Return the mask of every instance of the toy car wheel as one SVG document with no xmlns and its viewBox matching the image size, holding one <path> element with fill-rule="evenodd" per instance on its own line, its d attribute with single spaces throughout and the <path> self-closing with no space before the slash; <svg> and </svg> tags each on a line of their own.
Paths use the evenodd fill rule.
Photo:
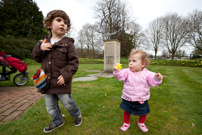
<svg viewBox="0 0 202 135">
<path fill-rule="evenodd" d="M 22 86 L 28 83 L 29 79 L 28 75 L 26 74 L 18 73 L 20 74 L 18 74 L 14 77 L 13 82 L 16 84 L 14 85 L 21 86 Z"/>
</svg>

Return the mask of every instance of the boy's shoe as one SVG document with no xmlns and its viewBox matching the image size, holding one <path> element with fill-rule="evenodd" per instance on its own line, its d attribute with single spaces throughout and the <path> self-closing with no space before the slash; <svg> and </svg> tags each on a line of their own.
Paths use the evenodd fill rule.
<svg viewBox="0 0 202 135">
<path fill-rule="evenodd" d="M 129 129 L 130 125 L 131 124 L 128 124 L 124 123 L 121 127 L 120 129 L 125 132 L 126 131 Z"/>
<path fill-rule="evenodd" d="M 76 126 L 80 126 L 82 122 L 82 118 L 81 113 L 80 115 L 75 117 L 74 120 L 75 127 Z"/>
<path fill-rule="evenodd" d="M 65 122 L 64 121 L 59 125 L 57 125 L 57 126 L 52 123 L 49 125 L 45 127 L 43 131 L 46 133 L 52 132 L 54 130 L 64 125 Z"/>
<path fill-rule="evenodd" d="M 138 125 L 140 129 L 144 132 L 148 132 L 148 128 L 146 127 L 144 123 L 139 123 L 138 121 Z"/>
</svg>

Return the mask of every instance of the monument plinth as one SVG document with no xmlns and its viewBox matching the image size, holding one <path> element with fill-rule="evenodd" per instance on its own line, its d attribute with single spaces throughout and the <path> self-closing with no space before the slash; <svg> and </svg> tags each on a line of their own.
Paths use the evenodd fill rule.
<svg viewBox="0 0 202 135">
<path fill-rule="evenodd" d="M 112 73 L 113 71 L 113 65 L 117 63 L 120 63 L 120 41 L 116 39 L 111 39 L 109 40 L 105 40 L 104 43 L 104 72 L 108 73 Z"/>
</svg>

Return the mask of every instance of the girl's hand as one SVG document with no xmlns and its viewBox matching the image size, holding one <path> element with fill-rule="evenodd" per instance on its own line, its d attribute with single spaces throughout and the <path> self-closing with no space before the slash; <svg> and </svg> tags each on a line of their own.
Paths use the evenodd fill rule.
<svg viewBox="0 0 202 135">
<path fill-rule="evenodd" d="M 58 78 L 58 80 L 57 84 L 62 85 L 65 83 L 64 79 L 62 75 L 61 74 Z"/>
<path fill-rule="evenodd" d="M 113 70 L 117 71 L 118 70 L 116 65 L 114 65 L 113 68 Z"/>
<path fill-rule="evenodd" d="M 121 70 L 122 69 L 122 65 L 121 67 L 122 64 L 118 64 L 117 62 L 117 64 L 113 66 L 113 69 L 117 71 L 117 70 Z"/>
<path fill-rule="evenodd" d="M 41 50 L 44 51 L 50 51 L 52 47 L 52 44 L 48 42 L 46 42 L 46 38 L 41 45 Z"/>
<path fill-rule="evenodd" d="M 163 79 L 163 76 L 159 73 L 158 73 L 154 76 L 160 79 Z"/>
</svg>

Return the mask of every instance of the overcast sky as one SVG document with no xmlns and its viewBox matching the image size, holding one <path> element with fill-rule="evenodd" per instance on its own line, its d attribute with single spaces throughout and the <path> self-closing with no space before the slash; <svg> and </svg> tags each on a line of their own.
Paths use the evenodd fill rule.
<svg viewBox="0 0 202 135">
<path fill-rule="evenodd" d="M 157 18 L 165 15 L 168 13 L 177 13 L 180 15 L 184 16 L 191 12 L 195 9 L 202 10 L 202 0 L 122 0 L 124 1 L 128 1 L 130 8 L 131 11 L 136 19 L 136 22 L 140 24 L 143 28 L 146 28 L 151 21 Z M 46 16 L 48 12 L 55 9 L 59 9 L 63 10 L 69 15 L 72 22 L 73 27 L 74 27 L 78 30 L 80 30 L 84 24 L 89 23 L 94 24 L 95 20 L 94 15 L 94 11 L 93 7 L 97 4 L 96 3 L 97 0 L 34 0 L 37 4 L 39 8 L 42 12 L 44 16 Z"/>
<path fill-rule="evenodd" d="M 128 2 L 129 7 L 131 11 L 131 12 L 135 18 L 137 23 L 141 25 L 143 29 L 147 28 L 148 24 L 153 20 L 157 18 L 165 15 L 168 13 L 177 13 L 180 15 L 185 16 L 189 13 L 193 12 L 194 9 L 202 10 L 202 0 L 122 0 Z M 83 25 L 87 23 L 94 24 L 95 20 L 94 11 L 94 7 L 96 3 L 97 0 L 34 0 L 37 4 L 39 8 L 40 12 L 41 10 L 44 16 L 46 16 L 49 11 L 56 9 L 60 9 L 65 11 L 69 16 L 71 20 L 72 26 L 77 31 L 81 29 Z"/>
</svg>

